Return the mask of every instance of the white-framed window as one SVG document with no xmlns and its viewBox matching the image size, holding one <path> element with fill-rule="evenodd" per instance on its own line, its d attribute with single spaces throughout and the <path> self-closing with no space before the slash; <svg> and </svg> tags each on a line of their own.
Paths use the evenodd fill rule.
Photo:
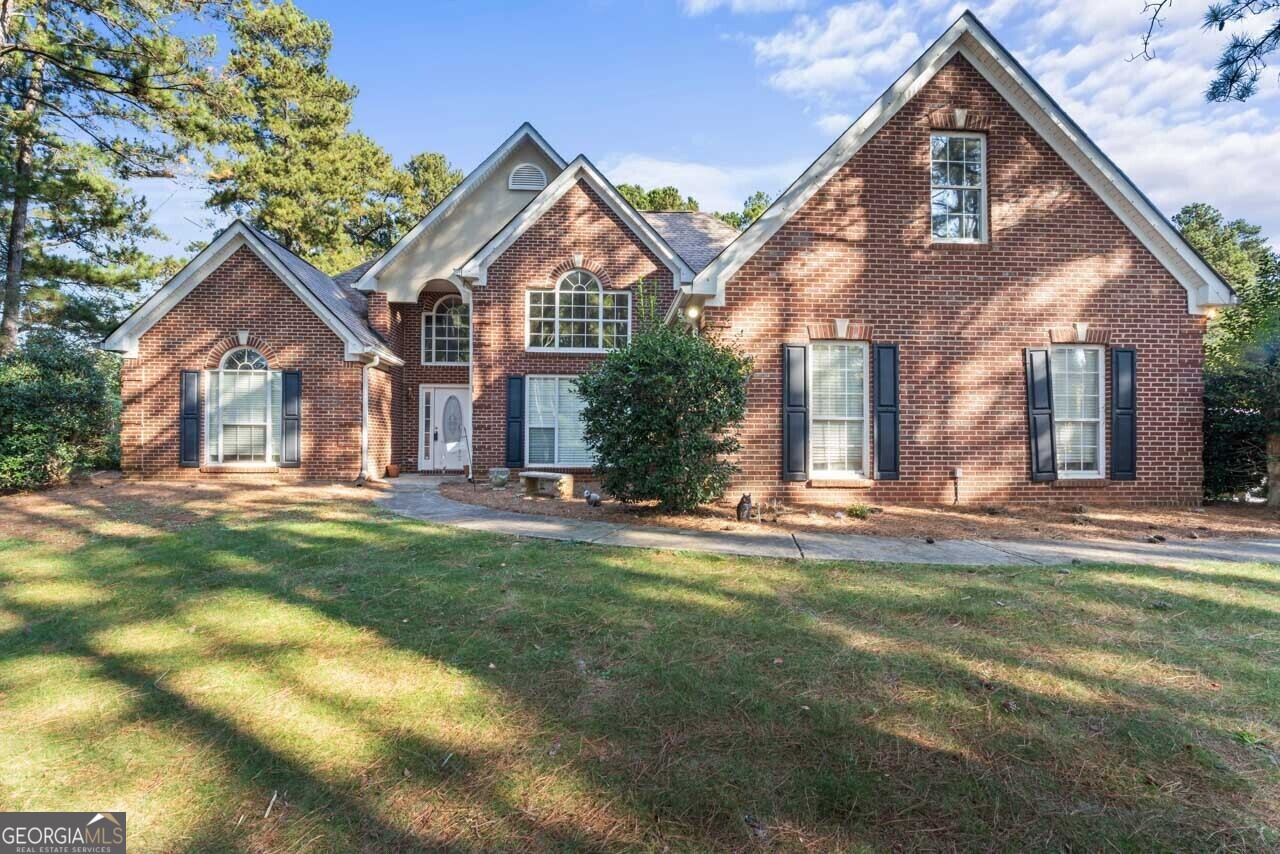
<svg viewBox="0 0 1280 854">
<path fill-rule="evenodd" d="M 543 169 L 536 164 L 528 163 L 521 163 L 510 172 L 508 187 L 513 190 L 539 191 L 545 188 L 547 183 L 547 178 Z"/>
<path fill-rule="evenodd" d="M 1103 349 L 1097 346 L 1055 345 L 1051 353 L 1051 377 L 1053 393 L 1053 410 L 1057 469 L 1059 478 L 1103 477 L 1105 469 L 1105 435 L 1104 412 L 1105 363 Z"/>
<path fill-rule="evenodd" d="M 982 134 L 958 132 L 936 132 L 931 135 L 930 152 L 931 232 L 933 242 L 983 242 L 987 239 L 986 206 L 986 138 Z"/>
<path fill-rule="evenodd" d="M 809 348 L 809 418 L 810 477 L 815 478 L 866 478 L 868 469 L 868 348 L 865 342 L 813 342 Z"/>
<path fill-rule="evenodd" d="M 258 351 L 248 347 L 238 347 L 225 354 L 217 370 L 206 371 L 206 458 L 210 464 L 278 463 L 280 438 L 283 433 L 281 372 L 269 370 L 267 360 Z"/>
<path fill-rule="evenodd" d="M 448 294 L 434 302 L 431 311 L 422 313 L 421 346 L 422 364 L 468 364 L 470 355 L 470 327 L 469 308 L 458 294 Z"/>
<path fill-rule="evenodd" d="M 599 352 L 624 346 L 629 341 L 631 304 L 629 291 L 605 291 L 598 278 L 585 270 L 575 269 L 565 274 L 552 290 L 530 290 L 526 291 L 527 349 L 539 351 Z"/>
<path fill-rule="evenodd" d="M 526 381 L 526 465 L 546 465 L 564 467 L 587 468 L 594 464 L 594 456 L 585 445 L 581 415 L 583 403 L 574 388 L 575 376 L 527 376 Z"/>
</svg>

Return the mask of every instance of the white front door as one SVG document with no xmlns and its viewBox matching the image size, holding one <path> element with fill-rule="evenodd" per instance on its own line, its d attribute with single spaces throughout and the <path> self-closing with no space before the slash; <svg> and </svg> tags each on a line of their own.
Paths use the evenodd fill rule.
<svg viewBox="0 0 1280 854">
<path fill-rule="evenodd" d="M 441 386 L 419 385 L 419 471 L 461 471 L 469 464 L 471 455 L 470 390 L 468 386 Z"/>
</svg>

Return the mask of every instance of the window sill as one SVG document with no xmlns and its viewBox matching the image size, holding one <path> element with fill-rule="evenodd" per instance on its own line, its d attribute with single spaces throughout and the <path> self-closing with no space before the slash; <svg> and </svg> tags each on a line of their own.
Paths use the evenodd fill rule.
<svg viewBox="0 0 1280 854">
<path fill-rule="evenodd" d="M 568 348 L 526 347 L 524 352 L 531 353 L 568 354 L 595 354 L 602 355 L 614 352 L 618 348 L 609 348 L 605 349 L 595 348 Z"/>
<path fill-rule="evenodd" d="M 806 485 L 811 488 L 869 489 L 874 486 L 875 480 L 857 476 L 841 478 L 811 478 Z"/>
<path fill-rule="evenodd" d="M 935 238 L 931 240 L 931 247 L 946 248 L 967 248 L 986 247 L 990 246 L 990 242 L 986 240 L 973 240 L 959 239 L 951 240 Z"/>
<path fill-rule="evenodd" d="M 1109 479 L 1099 476 L 1093 475 L 1086 477 L 1066 477 L 1059 475 L 1058 479 L 1051 482 L 1053 488 L 1083 488 L 1087 487 L 1094 488 L 1107 486 L 1109 483 Z"/>
<path fill-rule="evenodd" d="M 429 367 L 460 367 L 465 368 L 470 367 L 471 362 L 420 362 L 420 366 Z"/>
<path fill-rule="evenodd" d="M 201 473 L 222 474 L 251 474 L 276 473 L 280 472 L 280 466 L 273 464 L 204 464 L 200 466 Z"/>
</svg>

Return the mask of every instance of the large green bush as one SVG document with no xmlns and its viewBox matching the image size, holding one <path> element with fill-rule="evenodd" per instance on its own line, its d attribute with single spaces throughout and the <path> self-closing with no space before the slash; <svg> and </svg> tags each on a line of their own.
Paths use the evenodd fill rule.
<svg viewBox="0 0 1280 854">
<path fill-rule="evenodd" d="M 602 362 L 578 378 L 577 387 L 585 402 L 583 417 L 586 441 L 598 457 L 595 469 L 605 490 L 621 501 L 657 500 L 664 509 L 684 511 L 721 496 L 736 468 L 728 458 L 741 449 L 735 431 L 745 416 L 751 361 L 728 346 L 685 329 L 651 322 L 635 335 L 629 345 L 606 356 Z"/>
<path fill-rule="evenodd" d="M 31 333 L 19 348 L 0 361 L 0 490 L 30 489 L 65 480 L 74 470 L 118 466 L 118 425 L 119 401 L 118 368 L 114 358 L 61 338 L 52 332 Z"/>
</svg>

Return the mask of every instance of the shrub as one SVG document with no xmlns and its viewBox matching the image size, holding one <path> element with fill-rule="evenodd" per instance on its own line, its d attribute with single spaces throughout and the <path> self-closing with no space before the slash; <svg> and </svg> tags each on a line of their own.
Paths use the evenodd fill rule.
<svg viewBox="0 0 1280 854">
<path fill-rule="evenodd" d="M 650 322 L 634 335 L 629 345 L 607 355 L 603 361 L 579 377 L 576 385 L 585 405 L 582 415 L 586 442 L 598 456 L 595 469 L 604 489 L 622 502 L 656 499 L 665 510 L 687 511 L 722 495 L 736 467 L 727 459 L 741 448 L 734 432 L 746 415 L 746 386 L 751 372 L 751 360 L 728 346 L 685 329 Z"/>
<path fill-rule="evenodd" d="M 866 520 L 874 513 L 872 506 L 859 502 L 855 502 L 847 508 L 846 512 L 849 517 L 860 520 Z"/>
<path fill-rule="evenodd" d="M 52 332 L 31 332 L 18 349 L 0 361 L 0 490 L 30 489 L 65 480 L 75 469 L 118 466 L 119 448 L 117 427 L 119 408 L 118 366 L 112 357 L 64 340 Z"/>
</svg>

